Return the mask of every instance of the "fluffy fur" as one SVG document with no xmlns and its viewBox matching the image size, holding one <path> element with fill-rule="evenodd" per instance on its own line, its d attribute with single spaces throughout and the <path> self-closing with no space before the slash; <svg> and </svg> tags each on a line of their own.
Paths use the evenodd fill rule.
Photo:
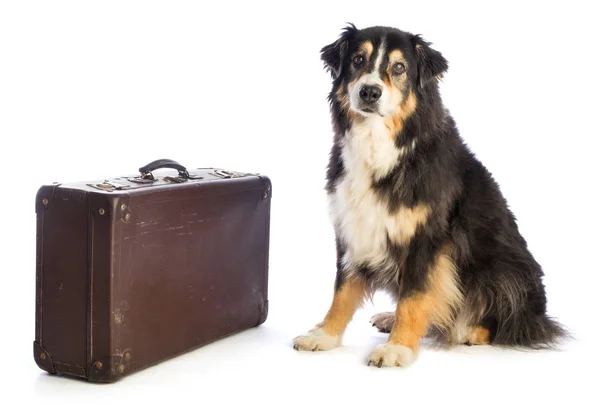
<svg viewBox="0 0 600 404">
<path fill-rule="evenodd" d="M 391 334 L 386 344 L 375 349 L 368 362 L 380 366 L 408 365 L 416 353 L 419 339 L 428 334 L 443 344 L 487 343 L 501 346 L 533 348 L 549 347 L 568 335 L 562 326 L 547 315 L 542 269 L 533 257 L 494 178 L 462 141 L 453 118 L 442 103 L 437 82 L 449 68 L 446 59 L 420 36 L 389 27 L 373 27 L 360 30 L 351 25 L 344 29 L 340 38 L 322 49 L 322 59 L 332 78 L 332 87 L 329 98 L 334 132 L 334 138 L 327 174 L 326 190 L 329 196 L 337 249 L 337 272 L 333 302 L 325 318 L 310 335 L 331 336 L 336 341 L 341 337 L 348 322 L 365 297 L 377 290 L 387 291 L 398 301 L 396 311 L 379 315 L 374 325 Z M 314 350 L 313 339 L 301 336 L 293 342 L 298 350 Z"/>
</svg>

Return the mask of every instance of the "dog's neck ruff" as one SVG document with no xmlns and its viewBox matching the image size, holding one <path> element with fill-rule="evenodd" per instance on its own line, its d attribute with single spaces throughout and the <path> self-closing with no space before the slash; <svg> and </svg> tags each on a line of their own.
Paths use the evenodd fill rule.
<svg viewBox="0 0 600 404">
<path fill-rule="evenodd" d="M 352 126 L 346 131 L 343 148 L 343 159 L 346 170 L 354 175 L 363 175 L 370 176 L 376 180 L 383 178 L 391 172 L 398 163 L 400 158 L 409 151 L 407 147 L 398 147 L 396 143 L 396 134 L 391 132 L 385 122 L 385 118 L 373 114 L 354 122 Z M 411 146 L 414 150 L 415 142 Z"/>
</svg>

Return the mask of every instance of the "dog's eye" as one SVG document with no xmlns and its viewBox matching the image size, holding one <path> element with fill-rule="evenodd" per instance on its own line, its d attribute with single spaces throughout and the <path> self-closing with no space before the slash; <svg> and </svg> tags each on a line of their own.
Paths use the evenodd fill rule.
<svg viewBox="0 0 600 404">
<path fill-rule="evenodd" d="M 354 57 L 353 62 L 356 66 L 360 66 L 363 63 L 364 59 L 362 56 L 359 55 Z"/>
<path fill-rule="evenodd" d="M 405 69 L 405 68 L 404 64 L 399 62 L 399 63 L 394 64 L 393 69 L 393 73 L 396 74 L 400 74 L 404 73 Z"/>
</svg>

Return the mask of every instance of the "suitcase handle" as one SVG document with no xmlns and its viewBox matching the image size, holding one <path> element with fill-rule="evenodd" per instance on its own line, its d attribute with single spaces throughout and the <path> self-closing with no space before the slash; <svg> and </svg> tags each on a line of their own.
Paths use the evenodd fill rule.
<svg viewBox="0 0 600 404">
<path fill-rule="evenodd" d="M 182 165 L 173 160 L 167 159 L 160 159 L 152 162 L 138 169 L 144 178 L 154 179 L 152 171 L 163 168 L 170 168 L 178 170 L 180 177 L 188 179 L 191 178 L 186 168 Z"/>
</svg>

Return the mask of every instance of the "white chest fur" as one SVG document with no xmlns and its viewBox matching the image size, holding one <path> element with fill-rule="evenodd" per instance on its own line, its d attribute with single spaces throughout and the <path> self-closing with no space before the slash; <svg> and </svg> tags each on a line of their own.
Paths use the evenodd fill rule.
<svg viewBox="0 0 600 404">
<path fill-rule="evenodd" d="M 401 207 L 390 213 L 384 201 L 380 199 L 372 189 L 373 178 L 381 178 L 392 170 L 407 150 L 396 148 L 394 139 L 380 117 L 373 117 L 354 127 L 346 136 L 342 154 L 345 174 L 330 197 L 332 219 L 341 238 L 347 247 L 347 251 L 343 261 L 347 270 L 352 270 L 356 265 L 367 264 L 384 272 L 391 267 L 388 251 L 388 239 L 404 245 L 413 235 L 417 225 L 425 219 L 428 211 L 425 207 L 412 208 Z"/>
<path fill-rule="evenodd" d="M 387 260 L 387 225 L 390 221 L 390 216 L 387 209 L 371 188 L 373 177 L 381 177 L 388 173 L 396 164 L 401 153 L 396 147 L 389 131 L 381 119 L 374 117 L 353 127 L 346 137 L 342 155 L 346 173 L 331 197 L 331 203 L 332 217 L 343 240 L 347 246 L 347 252 L 344 258 L 346 266 L 352 266 L 352 264 L 367 263 L 374 265 L 384 265 Z"/>
<path fill-rule="evenodd" d="M 346 138 L 346 142 L 343 157 L 346 169 L 354 174 L 359 175 L 363 174 L 369 177 L 381 178 L 390 172 L 390 171 L 397 163 L 400 156 L 404 153 L 404 149 L 397 149 L 394 138 L 385 124 L 383 118 L 376 116 L 371 116 L 363 121 L 354 125 Z"/>
</svg>

